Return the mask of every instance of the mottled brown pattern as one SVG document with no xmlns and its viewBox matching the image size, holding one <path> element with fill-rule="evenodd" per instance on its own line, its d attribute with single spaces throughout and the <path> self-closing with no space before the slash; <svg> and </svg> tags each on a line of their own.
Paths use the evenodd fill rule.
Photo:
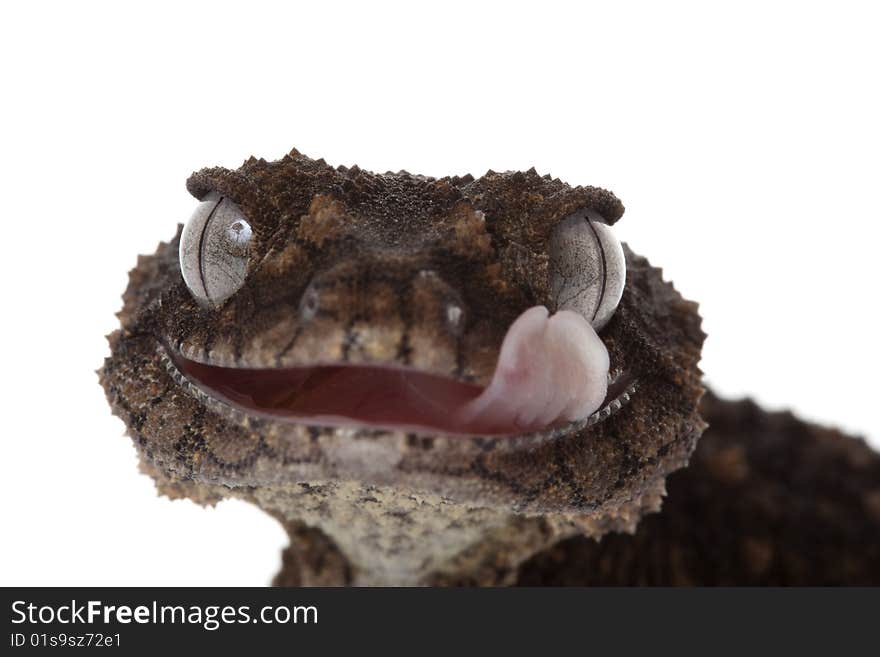
<svg viewBox="0 0 880 657">
<path fill-rule="evenodd" d="M 523 585 L 880 585 L 880 513 L 876 503 L 880 490 L 880 456 L 862 441 L 829 429 L 801 422 L 787 413 L 766 413 L 750 401 L 729 402 L 707 395 L 701 408 L 709 424 L 688 467 L 670 476 L 662 512 L 644 517 L 634 535 L 612 534 L 599 541 L 573 537 L 531 559 L 522 568 L 517 581 Z"/>
<path fill-rule="evenodd" d="M 497 584 L 513 582 L 519 563 L 563 537 L 633 528 L 644 511 L 658 509 L 666 475 L 685 464 L 704 426 L 696 407 L 702 391 L 698 363 L 703 337 L 695 304 L 683 300 L 648 262 L 625 248 L 629 278 L 617 313 L 601 334 L 615 368 L 639 384 L 631 402 L 597 424 L 514 438 L 470 437 L 311 427 L 247 417 L 193 392 L 164 354 L 175 350 L 195 360 L 228 366 L 271 367 L 320 362 L 395 363 L 482 384 L 490 377 L 506 327 L 528 306 L 553 303 L 548 294 L 546 242 L 554 224 L 583 206 L 598 211 L 609 224 L 620 218 L 624 208 L 609 191 L 571 186 L 533 171 L 435 179 L 403 173 L 378 175 L 311 160 L 295 151 L 278 162 L 250 159 L 239 170 L 205 169 L 191 176 L 187 187 L 199 199 L 213 190 L 236 201 L 255 230 L 245 285 L 217 311 L 199 308 L 183 283 L 177 257 L 179 235 L 137 264 L 125 293 L 120 329 L 110 337 L 112 354 L 100 372 L 112 409 L 126 422 L 144 464 L 163 492 L 204 501 L 230 495 L 255 502 L 284 522 L 301 557 L 286 559 L 307 570 L 315 561 L 309 535 L 339 554 L 312 574 L 283 575 L 284 582 Z M 450 303 L 462 308 L 462 321 L 452 326 L 445 312 Z"/>
</svg>

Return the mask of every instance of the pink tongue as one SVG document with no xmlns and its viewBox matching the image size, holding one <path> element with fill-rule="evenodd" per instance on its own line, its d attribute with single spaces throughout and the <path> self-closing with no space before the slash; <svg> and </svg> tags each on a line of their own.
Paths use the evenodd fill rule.
<svg viewBox="0 0 880 657">
<path fill-rule="evenodd" d="M 563 310 L 550 317 L 546 307 L 537 306 L 524 311 L 509 328 L 502 345 L 498 362 L 490 385 L 475 399 L 462 406 L 456 414 L 456 420 L 466 430 L 476 432 L 519 432 L 537 430 L 559 422 L 581 420 L 599 408 L 606 395 L 609 360 L 607 350 L 590 324 L 579 313 Z"/>
</svg>

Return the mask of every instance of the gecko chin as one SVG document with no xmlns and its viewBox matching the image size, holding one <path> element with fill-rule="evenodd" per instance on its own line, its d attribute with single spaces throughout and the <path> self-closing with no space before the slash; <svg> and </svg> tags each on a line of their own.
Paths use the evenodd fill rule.
<svg viewBox="0 0 880 657">
<path fill-rule="evenodd" d="M 608 352 L 590 325 L 574 312 L 561 311 L 551 316 L 544 307 L 533 307 L 521 315 L 511 326 L 501 346 L 495 371 L 488 385 L 482 386 L 392 363 L 366 364 L 333 363 L 273 368 L 229 367 L 198 362 L 166 350 L 168 364 L 189 383 L 195 394 L 253 417 L 312 426 L 350 427 L 454 435 L 519 435 L 587 424 L 603 419 L 619 408 L 632 391 L 632 382 L 627 376 L 608 377 Z"/>
</svg>

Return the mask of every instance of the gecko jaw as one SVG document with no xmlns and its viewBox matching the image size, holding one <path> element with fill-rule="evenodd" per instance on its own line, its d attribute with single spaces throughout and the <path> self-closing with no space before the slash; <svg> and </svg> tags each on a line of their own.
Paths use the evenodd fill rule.
<svg viewBox="0 0 880 657">
<path fill-rule="evenodd" d="M 393 431 L 430 435 L 475 436 L 518 436 L 539 433 L 565 434 L 603 421 L 618 411 L 630 400 L 636 389 L 636 383 L 624 372 L 609 373 L 606 397 L 598 409 L 584 419 L 523 431 L 467 431 L 450 421 L 449 413 L 444 414 L 438 406 L 432 416 L 416 419 L 401 416 L 400 411 L 406 412 L 406 406 L 398 403 L 392 406 L 373 405 L 373 417 L 352 417 L 332 408 L 325 408 L 323 413 L 297 411 L 297 403 L 309 403 L 297 397 L 289 382 L 296 381 L 317 387 L 321 381 L 343 380 L 348 382 L 373 381 L 382 377 L 418 383 L 408 389 L 415 395 L 428 389 L 445 391 L 447 400 L 451 397 L 461 402 L 476 399 L 484 388 L 449 378 L 394 366 L 334 365 L 270 369 L 235 368 L 206 364 L 190 360 L 160 343 L 157 350 L 168 372 L 177 383 L 206 406 L 234 420 L 248 424 L 258 420 L 308 426 Z M 248 382 L 261 381 L 259 386 L 248 388 Z M 421 396 L 421 403 L 435 401 Z M 335 400 L 327 398 L 325 402 L 332 405 Z M 431 411 L 430 405 L 421 409 Z"/>
<path fill-rule="evenodd" d="M 500 347 L 492 378 L 485 387 L 414 368 L 386 362 L 354 364 L 345 362 L 312 363 L 291 367 L 228 367 L 193 361 L 182 355 L 172 356 L 175 366 L 202 391 L 250 414 L 311 425 L 371 427 L 461 435 L 517 435 L 550 429 L 563 424 L 584 420 L 600 408 L 607 395 L 609 362 L 607 349 L 589 322 L 580 314 L 565 309 L 551 315 L 544 306 L 533 306 L 522 313 L 509 327 Z"/>
</svg>

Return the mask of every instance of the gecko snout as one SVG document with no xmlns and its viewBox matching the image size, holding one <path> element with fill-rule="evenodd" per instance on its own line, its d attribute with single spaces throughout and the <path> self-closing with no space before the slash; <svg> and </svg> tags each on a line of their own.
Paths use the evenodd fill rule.
<svg viewBox="0 0 880 657">
<path fill-rule="evenodd" d="M 467 305 L 458 291 L 444 280 L 440 272 L 426 267 L 416 257 L 411 261 L 378 257 L 373 260 L 338 263 L 314 276 L 300 298 L 299 317 L 302 322 L 309 323 L 319 319 L 330 320 L 351 328 L 358 327 L 373 332 L 394 327 L 404 331 L 430 331 L 435 339 L 442 339 L 444 335 L 453 339 L 462 336 L 468 320 Z"/>
</svg>

